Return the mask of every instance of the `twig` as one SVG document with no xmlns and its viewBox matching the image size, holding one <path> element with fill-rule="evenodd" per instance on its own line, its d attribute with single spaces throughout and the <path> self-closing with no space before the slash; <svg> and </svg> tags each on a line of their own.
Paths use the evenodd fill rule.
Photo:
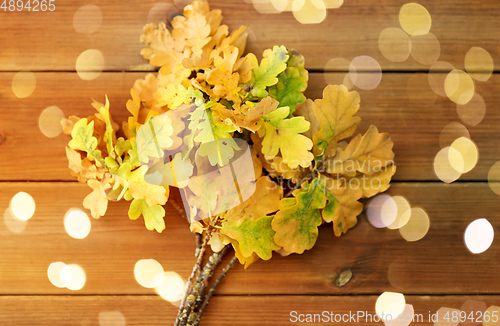
<svg viewBox="0 0 500 326">
<path fill-rule="evenodd" d="M 221 281 L 226 275 L 228 271 L 232 268 L 236 261 L 236 256 L 233 256 L 229 263 L 224 268 L 221 273 L 214 282 L 211 287 L 205 298 L 205 299 L 199 310 L 194 323 L 193 322 L 193 326 L 197 326 L 199 323 L 203 314 L 203 313 L 207 306 L 211 298 L 217 287 Z"/>
<path fill-rule="evenodd" d="M 186 212 L 184 208 L 180 205 L 171 197 L 168 199 L 168 203 L 177 210 L 180 215 L 189 223 L 189 220 Z"/>
<path fill-rule="evenodd" d="M 194 303 L 194 300 L 190 301 L 186 307 L 186 302 L 190 296 L 192 291 L 192 286 L 195 276 L 200 274 L 201 267 L 206 248 L 211 236 L 211 231 L 212 229 L 210 225 L 207 234 L 198 251 L 198 244 L 200 240 L 197 235 L 197 260 L 194 266 L 191 274 L 186 284 L 185 290 L 185 294 L 182 300 L 178 311 L 178 315 L 176 320 L 174 326 L 179 326 L 179 324 L 183 322 L 187 316 L 187 312 L 192 304 Z"/>
<path fill-rule="evenodd" d="M 208 281 L 212 276 L 215 270 L 222 260 L 231 245 L 227 245 L 219 252 L 213 253 L 210 257 L 208 261 L 203 268 L 202 272 L 199 274 L 191 292 L 191 294 L 195 296 L 190 306 L 190 311 L 186 311 L 186 309 L 183 311 L 189 312 L 189 316 L 186 322 L 190 325 L 195 322 L 198 311 L 199 305 L 203 303 L 205 295 L 205 289 L 208 285 Z"/>
</svg>

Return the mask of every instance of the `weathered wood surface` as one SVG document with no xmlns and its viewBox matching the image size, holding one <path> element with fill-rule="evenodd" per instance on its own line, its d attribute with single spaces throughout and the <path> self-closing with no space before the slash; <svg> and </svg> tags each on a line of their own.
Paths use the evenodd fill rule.
<svg viewBox="0 0 500 326">
<path fill-rule="evenodd" d="M 139 54 L 142 44 L 138 41 L 142 28 L 148 21 L 148 14 L 157 1 L 126 1 L 113 0 L 97 4 L 102 12 L 102 24 L 96 32 L 89 34 L 77 33 L 73 25 L 74 13 L 87 2 L 81 1 L 56 1 L 56 10 L 52 12 L 1 12 L 0 28 L 4 45 L 0 51 L 0 70 L 7 71 L 29 70 L 40 71 L 74 71 L 77 57 L 85 50 L 96 49 L 103 53 L 105 60 L 105 70 L 136 70 L 151 69 Z M 403 0 L 384 0 L 369 2 L 365 0 L 346 0 L 341 8 L 328 10 L 327 18 L 319 25 L 304 25 L 295 20 L 291 12 L 276 14 L 261 14 L 251 5 L 242 0 L 215 0 L 210 2 L 212 9 L 222 9 L 225 23 L 233 30 L 246 24 L 253 34 L 250 40 L 248 50 L 256 53 L 280 43 L 305 54 L 308 69 L 323 69 L 330 58 L 343 57 L 350 60 L 359 55 L 373 56 L 385 70 L 416 70 L 429 69 L 411 58 L 402 63 L 393 63 L 382 56 L 378 47 L 378 38 L 381 31 L 389 27 L 400 27 L 398 18 L 400 7 L 409 1 Z M 448 61 L 456 67 L 463 67 L 464 54 L 473 46 L 483 47 L 492 55 L 497 68 L 499 67 L 498 38 L 500 31 L 500 9 L 496 0 L 471 1 L 467 0 L 445 1 L 424 0 L 419 2 L 428 10 L 432 18 L 432 31 L 441 43 L 441 60 Z M 174 1 L 179 4 L 187 1 Z"/>
<path fill-rule="evenodd" d="M 25 326 L 38 325 L 68 326 L 77 325 L 114 325 L 141 326 L 145 325 L 156 326 L 170 325 L 176 313 L 177 308 L 155 296 L 26 296 L 1 296 L 2 314 L 0 314 L 0 323 L 7 325 Z M 306 321 L 309 313 L 313 319 L 315 314 L 319 314 L 315 321 L 306 325 L 350 324 L 357 325 L 379 325 L 383 323 L 373 321 L 374 309 L 377 296 L 249 296 L 215 296 L 204 317 L 203 325 L 231 326 L 236 325 L 281 325 L 300 324 L 299 320 Z M 442 307 L 458 309 L 468 300 L 482 302 L 488 307 L 500 304 L 500 296 L 416 296 L 410 295 L 406 297 L 406 303 L 414 306 L 414 325 L 434 325 L 432 318 Z M 349 321 L 345 323 L 335 323 L 331 318 L 344 318 Z M 474 316 L 481 316 L 475 312 Z M 368 314 L 372 315 L 371 320 Z"/>
<path fill-rule="evenodd" d="M 94 114 L 95 110 L 90 104 L 94 99 L 104 103 L 104 95 L 108 95 L 114 120 L 121 123 L 126 120 L 129 114 L 125 107 L 125 103 L 130 97 L 129 92 L 135 80 L 144 77 L 145 73 L 104 73 L 94 81 L 89 82 L 81 80 L 76 73 L 36 73 L 37 85 L 32 95 L 23 99 L 17 98 L 9 87 L 0 89 L 3 107 L 0 113 L 0 180 L 76 180 L 69 173 L 64 148 L 70 137 L 63 134 L 55 138 L 47 138 L 39 131 L 38 118 L 45 108 L 54 105 L 62 109 L 66 116 L 75 115 L 83 117 Z M 433 166 L 434 158 L 440 149 L 439 138 L 442 129 L 449 123 L 453 121 L 461 122 L 456 112 L 456 105 L 447 98 L 439 97 L 424 83 L 413 84 L 410 78 L 414 74 L 400 73 L 384 74 L 380 84 L 376 89 L 369 91 L 359 90 L 361 98 L 361 106 L 359 115 L 363 118 L 357 132 L 364 133 L 370 124 L 376 125 L 380 131 L 389 132 L 394 142 L 395 161 L 398 167 L 394 180 L 406 181 L 415 180 L 437 180 Z M 470 172 L 462 175 L 461 180 L 486 180 L 489 169 L 495 162 L 500 161 L 500 152 L 497 145 L 500 140 L 498 129 L 500 121 L 496 106 L 500 101 L 500 95 L 496 90 L 500 85 L 500 77 L 495 73 L 487 83 L 477 83 L 477 91 L 483 96 L 486 106 L 486 115 L 483 121 L 474 127 L 469 127 L 471 138 L 478 146 L 479 158 L 477 166 Z M 307 96 L 313 99 L 322 98 L 322 89 L 326 86 L 325 75 L 320 73 L 311 73 Z M 0 73 L 0 85 L 10 85 L 14 73 Z M 331 74 L 327 74 L 328 81 L 338 76 L 341 81 L 344 74 Z"/>
<path fill-rule="evenodd" d="M 463 237 L 465 229 L 470 222 L 478 218 L 486 218 L 498 229 L 500 204 L 497 196 L 483 183 L 474 183 L 446 185 L 437 183 L 394 183 L 388 193 L 406 197 L 412 207 L 422 207 L 430 216 L 430 231 L 421 241 L 410 243 L 405 241 L 396 230 L 374 228 L 367 221 L 364 215 L 360 216 L 358 225 L 346 235 L 339 238 L 334 237 L 330 224 L 320 227 L 320 235 L 314 248 L 301 255 L 282 257 L 276 254 L 271 261 L 259 261 L 246 270 L 239 265 L 228 275 L 224 285 L 218 289 L 218 294 L 376 294 L 391 290 L 411 294 L 465 294 L 469 293 L 500 294 L 500 276 L 498 269 L 499 239 L 495 240 L 491 248 L 483 254 L 473 255 L 465 247 Z M 79 240 L 69 237 L 64 229 L 63 218 L 68 209 L 81 206 L 82 199 L 91 191 L 86 185 L 74 183 L 2 183 L 0 189 L 0 209 L 3 214 L 11 197 L 19 191 L 29 192 L 36 201 L 37 211 L 21 234 L 11 233 L 4 225 L 0 229 L 0 244 L 3 259 L 0 282 L 0 294 L 69 294 L 69 290 L 56 288 L 47 279 L 47 267 L 53 262 L 78 263 L 87 273 L 87 284 L 77 294 L 147 294 L 153 291 L 142 287 L 135 281 L 133 272 L 135 263 L 141 259 L 153 258 L 160 262 L 166 270 L 172 270 L 187 278 L 194 262 L 194 237 L 190 234 L 186 222 L 167 204 L 166 230 L 161 234 L 145 230 L 142 218 L 131 222 L 127 216 L 128 204 L 124 202 L 110 203 L 106 216 L 92 222 L 92 230 L 87 238 Z M 353 279 L 341 289 L 334 284 L 339 274 L 343 269 L 352 269 Z"/>
<path fill-rule="evenodd" d="M 401 292 L 425 320 L 414 324 L 432 325 L 427 318 L 441 307 L 458 308 L 467 300 L 482 300 L 488 305 L 500 305 L 499 236 L 487 252 L 474 256 L 465 247 L 463 237 L 468 224 L 479 217 L 489 219 L 498 234 L 500 202 L 486 182 L 488 171 L 499 160 L 499 75 L 495 74 L 486 82 L 476 82 L 476 90 L 486 102 L 486 116 L 482 122 L 468 130 L 479 151 L 479 162 L 473 170 L 460 178 L 463 182 L 447 185 L 440 182 L 433 171 L 433 159 L 440 149 L 439 136 L 444 126 L 453 121 L 460 122 L 454 103 L 433 93 L 425 81 L 427 75 L 415 75 L 414 71 L 427 72 L 430 66 L 417 63 L 411 56 L 402 63 L 394 63 L 383 57 L 378 46 L 379 33 L 387 27 L 399 27 L 398 13 L 405 0 L 346 0 L 340 9 L 330 9 L 325 21 L 317 25 L 302 25 L 288 12 L 272 15 L 261 14 L 243 0 L 210 0 L 211 8 L 223 10 L 224 22 L 232 30 L 246 24 L 250 32 L 247 51 L 258 53 L 278 43 L 297 50 L 305 56 L 307 68 L 312 70 L 306 96 L 319 99 L 327 80 L 342 82 L 345 72 L 323 73 L 324 69 L 345 71 L 345 67 L 324 67 L 329 59 L 341 57 L 351 61 L 355 56 L 368 55 L 376 59 L 385 72 L 379 87 L 370 91 L 360 90 L 362 122 L 357 132 L 364 132 L 371 123 L 393 137 L 398 169 L 388 194 L 405 196 L 413 207 L 422 207 L 430 216 L 430 231 L 421 241 L 411 243 L 404 241 L 397 230 L 374 229 L 362 214 L 356 227 L 340 239 L 334 236 L 330 225 L 322 225 L 316 246 L 302 255 L 274 256 L 270 262 L 259 261 L 246 270 L 237 265 L 223 281 L 205 315 L 203 325 L 290 325 L 290 311 L 308 313 L 364 311 L 374 314 L 376 298 L 384 291 Z M 98 30 L 90 34 L 77 33 L 73 25 L 74 14 L 86 1 L 56 1 L 55 12 L 0 12 L 1 49 L 0 58 L 0 217 L 5 212 L 13 195 L 24 190 L 34 197 L 38 209 L 21 234 L 13 233 L 0 222 L 0 325 L 123 325 L 121 317 L 108 324 L 99 321 L 99 313 L 121 312 L 127 325 L 169 325 L 175 316 L 176 308 L 136 282 L 132 271 L 138 259 L 155 258 L 167 270 L 177 272 L 186 280 L 193 265 L 194 239 L 181 217 L 167 204 L 166 230 L 161 234 L 145 230 L 142 218 L 131 222 L 127 216 L 128 203 L 110 203 L 106 217 L 92 221 L 92 230 L 86 239 L 76 240 L 67 235 L 63 223 L 64 214 L 72 207 L 82 208 L 82 200 L 91 190 L 85 185 L 76 183 L 68 170 L 64 148 L 70 137 L 62 135 L 49 140 L 38 129 L 38 117 L 45 107 L 56 105 L 67 115 L 87 116 L 96 112 L 90 105 L 92 99 L 103 101 L 108 94 L 114 119 L 119 122 L 126 120 L 125 104 L 134 81 L 153 69 L 140 55 L 140 34 L 156 1 L 109 1 L 97 3 L 104 18 Z M 495 0 L 472 1 L 468 0 L 436 1 L 419 1 L 432 16 L 432 32 L 440 42 L 441 54 L 439 58 L 463 70 L 465 53 L 473 46 L 483 47 L 492 56 L 495 70 L 499 71 L 500 4 Z M 83 289 L 75 292 L 53 286 L 47 276 L 47 266 L 56 261 L 79 264 L 86 272 L 87 280 Z M 88 48 L 100 50 L 105 58 L 104 72 L 94 81 L 82 81 L 74 71 L 77 57 Z M 37 82 L 34 94 L 20 100 L 11 92 L 12 79 L 16 71 L 34 71 Z M 335 285 L 340 272 L 346 269 L 352 270 L 353 278 L 341 289 Z M 180 7 L 184 0 L 168 1 Z"/>
</svg>

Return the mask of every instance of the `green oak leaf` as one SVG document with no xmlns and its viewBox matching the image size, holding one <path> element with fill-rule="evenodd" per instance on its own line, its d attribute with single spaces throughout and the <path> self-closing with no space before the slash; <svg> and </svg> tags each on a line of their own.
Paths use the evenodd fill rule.
<svg viewBox="0 0 500 326">
<path fill-rule="evenodd" d="M 300 254 L 314 246 L 318 235 L 318 227 L 323 221 L 319 210 L 324 208 L 326 204 L 326 198 L 322 184 L 321 179 L 314 179 L 311 183 L 305 182 L 301 189 L 294 191 L 295 198 L 289 198 L 283 199 L 280 203 L 280 209 L 276 214 L 271 224 L 273 229 L 276 233 L 274 238 L 274 242 L 288 252 L 296 253 Z"/>
<path fill-rule="evenodd" d="M 289 57 L 286 70 L 278 75 L 278 83 L 275 85 L 268 88 L 269 95 L 273 98 L 279 101 L 279 107 L 290 106 L 290 113 L 293 113 L 297 104 L 305 101 L 306 97 L 302 94 L 307 89 L 308 73 L 304 66 L 304 60 L 303 56 L 296 52 L 290 50 L 288 51 Z"/>
<path fill-rule="evenodd" d="M 249 257 L 255 252 L 261 259 L 266 260 L 270 259 L 272 256 L 272 251 L 280 249 L 280 247 L 275 244 L 273 240 L 275 233 L 271 226 L 271 222 L 274 216 L 265 216 L 255 219 L 246 216 L 240 219 L 232 221 L 224 222 L 221 227 L 221 233 L 226 235 L 238 241 L 239 246 L 242 256 Z"/>
<path fill-rule="evenodd" d="M 283 46 L 274 46 L 273 49 L 268 49 L 264 51 L 260 65 L 257 65 L 255 56 L 250 56 L 249 58 L 253 66 L 251 79 L 247 84 L 253 84 L 252 94 L 259 97 L 263 97 L 267 96 L 266 87 L 274 85 L 278 82 L 277 76 L 286 69 L 286 63 L 289 57 L 287 54 L 287 49 Z"/>
<path fill-rule="evenodd" d="M 90 160 L 95 161 L 102 166 L 106 165 L 102 158 L 101 151 L 97 149 L 98 142 L 96 137 L 93 136 L 94 128 L 94 122 L 92 121 L 87 124 L 87 118 L 82 118 L 75 124 L 72 130 L 71 134 L 72 138 L 68 144 L 69 147 L 75 150 L 83 151 L 87 153 L 87 156 Z"/>
</svg>

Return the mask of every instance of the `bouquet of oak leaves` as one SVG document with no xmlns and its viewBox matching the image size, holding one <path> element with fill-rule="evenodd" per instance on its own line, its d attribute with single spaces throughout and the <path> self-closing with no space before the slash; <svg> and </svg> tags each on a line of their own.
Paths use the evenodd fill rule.
<svg viewBox="0 0 500 326">
<path fill-rule="evenodd" d="M 140 39 L 146 46 L 140 53 L 153 65 L 159 67 L 159 71 L 136 81 L 131 90 L 131 98 L 125 105 L 131 116 L 120 126 L 112 120 L 108 98 L 104 104 L 93 101 L 97 114 L 86 118 L 72 116 L 64 120 L 65 132 L 72 135 L 66 151 L 71 173 L 93 190 L 82 202 L 95 219 L 105 214 L 109 200 L 130 200 L 129 218 L 135 220 L 142 215 L 147 229 L 161 232 L 165 229 L 164 216 L 170 187 L 178 187 L 182 196 L 182 203 L 169 201 L 187 220 L 197 242 L 196 263 L 188 280 L 175 325 L 197 325 L 216 287 L 237 259 L 246 268 L 258 259 L 269 260 L 274 251 L 284 255 L 291 253 L 301 254 L 315 245 L 320 224 L 331 222 L 336 236 L 340 236 L 355 226 L 364 205 L 358 201 L 386 190 L 395 171 L 393 142 L 387 133 L 379 133 L 374 125 L 364 134 L 351 138 L 361 118 L 356 116 L 360 102 L 359 94 L 344 87 L 329 85 L 323 90 L 323 98 L 312 101 L 304 96 L 308 80 L 308 72 L 304 67 L 304 58 L 298 53 L 281 45 L 265 50 L 260 61 L 251 53 L 245 54 L 246 35 L 244 26 L 232 32 L 222 23 L 221 10 L 210 10 L 208 2 L 195 1 L 167 24 L 163 23 L 146 25 Z M 210 282 L 215 269 L 230 247 L 234 250 L 234 256 L 216 279 Z M 204 259 L 208 245 L 212 252 L 210 259 Z"/>
</svg>

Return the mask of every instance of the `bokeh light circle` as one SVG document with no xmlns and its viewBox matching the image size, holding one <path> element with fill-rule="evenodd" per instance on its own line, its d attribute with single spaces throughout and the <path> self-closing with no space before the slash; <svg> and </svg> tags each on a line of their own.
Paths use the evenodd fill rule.
<svg viewBox="0 0 500 326">
<path fill-rule="evenodd" d="M 484 118 L 486 113 L 486 106 L 485 102 L 483 98 L 479 93 L 475 92 L 472 98 L 468 103 L 463 105 L 457 104 L 457 113 L 460 119 L 465 123 L 471 126 L 475 126 L 479 124 Z"/>
<path fill-rule="evenodd" d="M 430 31 L 432 23 L 431 17 L 429 13 L 426 8 L 421 5 L 417 3 L 407 3 L 401 7 L 399 14 L 399 21 L 403 29 L 409 34 L 414 36 L 427 34 Z"/>
<path fill-rule="evenodd" d="M 89 235 L 91 228 L 91 223 L 89 218 L 87 214 L 83 210 L 75 208 L 71 208 L 73 209 L 68 210 L 64 218 L 64 224 L 66 232 L 72 237 L 76 239 L 83 239 Z"/>
<path fill-rule="evenodd" d="M 55 286 L 59 288 L 65 288 L 66 286 L 63 281 L 61 277 L 61 274 L 63 270 L 67 265 L 65 263 L 61 262 L 54 262 L 49 265 L 47 272 L 48 277 L 50 282 Z"/>
<path fill-rule="evenodd" d="M 97 31 L 101 25 L 102 21 L 102 12 L 100 8 L 96 5 L 90 4 L 86 4 L 88 5 L 81 6 L 75 13 L 73 17 L 73 26 L 76 32 L 85 34 L 89 34 L 93 33 Z"/>
<path fill-rule="evenodd" d="M 494 69 L 494 65 L 493 60 L 491 56 L 485 49 L 478 47 L 472 47 L 467 52 L 464 60 L 465 68 L 468 74 L 473 78 L 479 81 L 486 81 L 490 78 L 492 74 Z"/>
<path fill-rule="evenodd" d="M 430 66 L 428 74 L 428 79 L 429 85 L 434 92 L 438 95 L 443 97 L 447 97 L 444 87 L 446 78 L 449 72 L 455 68 L 450 63 L 442 61 L 438 61 Z"/>
<path fill-rule="evenodd" d="M 404 226 L 399 229 L 401 235 L 405 240 L 410 242 L 417 241 L 421 239 L 426 235 L 428 231 L 430 226 L 430 222 L 429 218 L 427 214 L 423 209 L 419 207 L 411 208 L 411 217 L 409 221 Z"/>
<path fill-rule="evenodd" d="M 495 318 L 492 316 L 500 316 L 500 306 L 492 306 L 488 307 L 483 315 L 483 326 L 500 326 L 500 318 Z"/>
<path fill-rule="evenodd" d="M 445 81 L 445 92 L 449 99 L 458 104 L 464 105 L 468 103 L 472 98 L 474 94 L 475 90 L 475 85 L 471 77 L 465 72 L 461 70 L 454 69 L 446 76 Z"/>
<path fill-rule="evenodd" d="M 100 51 L 95 49 L 91 49 L 85 51 L 80 54 L 76 61 L 76 65 L 75 66 L 77 73 L 81 79 L 86 80 L 91 80 L 95 79 L 100 76 L 105 64 L 104 57 Z"/>
<path fill-rule="evenodd" d="M 153 259 L 144 259 L 138 261 L 135 266 L 134 270 L 134 274 L 137 281 L 141 286 L 148 288 L 154 288 L 160 285 L 163 281 L 164 276 L 164 272 L 163 268 L 160 263 Z"/>
<path fill-rule="evenodd" d="M 19 98 L 25 98 L 30 96 L 34 91 L 36 87 L 36 79 L 35 75 L 31 72 L 19 72 L 14 75 L 12 82 L 12 85 L 11 85 L 13 93 Z"/>
<path fill-rule="evenodd" d="M 376 88 L 379 84 L 382 78 L 382 70 L 380 64 L 373 58 L 369 56 L 358 56 L 352 60 L 349 66 L 349 77 L 353 84 L 357 87 L 364 90 L 370 90 Z"/>
<path fill-rule="evenodd" d="M 440 43 L 435 35 L 431 33 L 428 33 L 424 35 L 411 36 L 411 55 L 418 63 L 426 65 L 431 65 L 438 61 L 441 51 Z"/>
<path fill-rule="evenodd" d="M 341 7 L 343 5 L 344 1 L 345 0 L 323 0 L 327 9 L 337 9 Z M 287 0 L 283 0 L 285 1 Z"/>
<path fill-rule="evenodd" d="M 459 317 L 458 320 L 452 319 L 453 316 L 460 316 L 460 310 L 458 309 L 450 308 L 446 307 L 442 307 L 437 311 L 436 315 L 437 319 L 434 323 L 434 326 L 458 326 L 460 321 Z"/>
<path fill-rule="evenodd" d="M 407 224 L 411 217 L 411 207 L 409 203 L 404 197 L 400 196 L 392 196 L 392 200 L 396 203 L 397 209 L 397 214 L 396 218 L 393 223 L 392 223 L 386 227 L 389 229 L 398 229 L 402 227 Z"/>
<path fill-rule="evenodd" d="M 321 0 L 293 0 L 292 5 L 292 9 L 293 15 L 297 21 L 303 24 L 318 24 L 322 22 L 326 17 L 327 13 L 325 3 Z"/>
<path fill-rule="evenodd" d="M 398 207 L 395 201 L 388 195 L 382 194 L 375 197 L 369 202 L 366 209 L 366 213 L 368 220 L 374 227 L 378 228 L 382 228 L 386 227 L 390 225 L 396 220 L 398 213 Z"/>
<path fill-rule="evenodd" d="M 455 140 L 461 137 L 470 138 L 470 134 L 467 128 L 463 125 L 454 121 L 447 124 L 442 130 L 439 137 L 439 143 L 441 148 L 447 147 L 451 145 Z"/>
<path fill-rule="evenodd" d="M 169 271 L 164 273 L 164 277 L 162 283 L 155 288 L 156 293 L 165 300 L 172 302 L 176 301 L 181 300 L 184 293 L 185 287 L 185 282 L 177 273 Z"/>
<path fill-rule="evenodd" d="M 496 194 L 500 196 L 500 161 L 498 161 L 491 167 L 488 173 L 488 184 L 491 190 Z"/>
<path fill-rule="evenodd" d="M 19 233 L 23 232 L 26 227 L 28 223 L 27 221 L 20 220 L 16 218 L 13 216 L 9 207 L 7 207 L 4 212 L 4 223 L 5 225 L 9 230 L 10 231 L 14 233 Z"/>
<path fill-rule="evenodd" d="M 494 238 L 494 231 L 493 227 L 489 221 L 483 218 L 480 218 L 470 223 L 465 230 L 464 239 L 465 244 L 468 250 L 474 254 L 478 254 L 486 251 L 490 247 L 493 242 Z"/>
<path fill-rule="evenodd" d="M 126 326 L 126 319 L 124 315 L 119 311 L 106 311 L 104 312 L 100 312 L 98 316 L 98 318 L 99 326 Z"/>
<path fill-rule="evenodd" d="M 442 181 L 446 183 L 450 183 L 457 180 L 462 174 L 458 171 L 464 168 L 464 164 L 463 159 L 461 155 L 456 149 L 449 147 L 445 147 L 439 151 L 434 160 L 434 171 L 437 177 Z M 450 162 L 450 156 L 454 163 L 454 167 Z"/>
<path fill-rule="evenodd" d="M 16 218 L 20 220 L 25 221 L 29 220 L 34 214 L 36 209 L 36 205 L 34 200 L 32 196 L 25 192 L 19 192 L 10 200 L 10 211 L 12 215 Z"/>
<path fill-rule="evenodd" d="M 384 57 L 389 60 L 393 62 L 402 62 L 408 59 L 412 46 L 409 36 L 403 30 L 399 28 L 390 27 L 381 31 L 379 35 L 378 42 L 379 49 Z"/>
<path fill-rule="evenodd" d="M 180 14 L 177 8 L 171 4 L 165 2 L 161 2 L 156 4 L 149 10 L 148 17 L 147 19 L 148 23 L 155 23 L 169 21 L 177 14 Z"/>
<path fill-rule="evenodd" d="M 390 315 L 394 317 L 400 315 L 404 311 L 406 304 L 405 298 L 403 294 L 399 293 L 391 292 L 383 292 L 377 299 L 375 307 L 376 312 L 379 316 L 386 315 Z"/>
<path fill-rule="evenodd" d="M 47 137 L 52 138 L 56 137 L 61 134 L 63 130 L 63 126 L 61 125 L 61 121 L 65 116 L 62 110 L 54 105 L 43 110 L 39 118 L 39 127 L 41 132 Z"/>
<path fill-rule="evenodd" d="M 82 267 L 76 264 L 71 264 L 63 267 L 61 273 L 61 278 L 64 284 L 69 290 L 76 291 L 81 290 L 84 286 L 86 282 L 86 275 Z"/>
<path fill-rule="evenodd" d="M 456 170 L 462 174 L 466 173 L 472 170 L 476 165 L 478 161 L 478 155 L 479 157 L 477 146 L 473 141 L 468 138 L 464 137 L 460 137 L 453 142 L 450 147 L 449 156 L 450 165 Z M 460 159 L 455 157 L 457 153 L 460 155 Z M 456 150 L 454 151 L 450 149 Z"/>
</svg>

